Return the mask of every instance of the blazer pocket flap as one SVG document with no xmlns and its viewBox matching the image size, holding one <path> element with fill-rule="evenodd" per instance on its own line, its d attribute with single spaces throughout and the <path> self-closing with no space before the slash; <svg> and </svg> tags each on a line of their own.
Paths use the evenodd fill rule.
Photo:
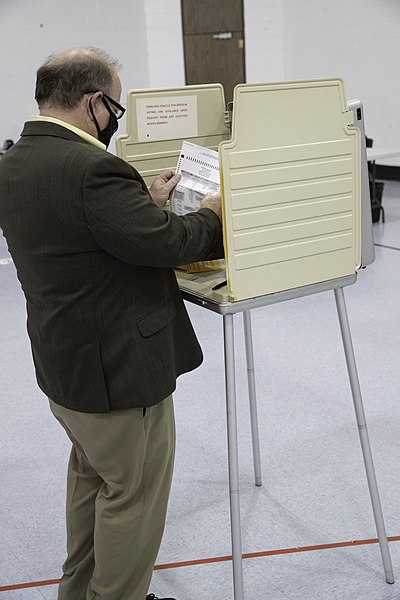
<svg viewBox="0 0 400 600">
<path fill-rule="evenodd" d="M 176 308 L 172 302 L 169 299 L 165 304 L 137 320 L 137 324 L 141 334 L 145 337 L 151 336 L 165 327 L 173 320 L 176 315 Z"/>
</svg>

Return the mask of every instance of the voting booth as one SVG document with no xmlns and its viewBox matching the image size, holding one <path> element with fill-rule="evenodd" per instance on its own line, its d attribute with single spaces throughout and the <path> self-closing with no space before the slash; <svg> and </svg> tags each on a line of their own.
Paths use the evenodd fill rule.
<svg viewBox="0 0 400 600">
<path fill-rule="evenodd" d="M 183 139 L 202 146 L 219 150 L 221 163 L 225 251 L 227 266 L 227 294 L 234 301 L 259 296 L 356 273 L 360 267 L 372 262 L 374 255 L 370 212 L 368 180 L 360 165 L 366 168 L 362 105 L 354 100 L 349 108 L 341 80 L 321 80 L 308 82 L 291 82 L 274 84 L 240 85 L 236 87 L 231 130 L 221 85 L 209 85 L 151 90 L 133 90 L 127 95 L 127 134 L 117 139 L 117 153 L 138 169 L 149 185 L 161 169 L 176 168 Z M 195 284 L 193 290 L 201 291 Z"/>
<path fill-rule="evenodd" d="M 359 269 L 374 261 L 374 250 L 366 156 L 363 108 L 360 100 L 346 100 L 343 83 L 339 78 L 322 80 L 238 85 L 234 90 L 233 110 L 226 111 L 223 89 L 220 84 L 129 91 L 127 102 L 127 133 L 117 138 L 117 153 L 139 171 L 149 185 L 162 169 L 176 169 L 183 140 L 219 151 L 226 270 L 201 273 L 188 273 L 177 270 L 177 279 L 185 299 L 223 316 L 226 396 L 234 592 L 235 600 L 245 599 L 242 566 L 236 410 L 234 339 L 234 313 L 243 313 L 255 476 L 255 485 L 261 485 L 261 471 L 251 325 L 251 309 L 329 290 L 334 292 L 378 538 L 387 582 L 394 583 L 393 572 L 368 435 L 344 297 L 343 287 L 355 283 Z"/>
</svg>

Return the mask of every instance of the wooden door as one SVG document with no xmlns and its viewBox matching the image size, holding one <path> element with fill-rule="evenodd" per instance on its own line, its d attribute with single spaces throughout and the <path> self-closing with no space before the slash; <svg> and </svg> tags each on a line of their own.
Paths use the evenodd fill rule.
<svg viewBox="0 0 400 600">
<path fill-rule="evenodd" d="M 243 0 L 181 0 L 185 62 L 186 84 L 223 83 L 226 102 L 232 100 L 234 86 L 245 81 L 244 38 L 243 9 Z"/>
</svg>

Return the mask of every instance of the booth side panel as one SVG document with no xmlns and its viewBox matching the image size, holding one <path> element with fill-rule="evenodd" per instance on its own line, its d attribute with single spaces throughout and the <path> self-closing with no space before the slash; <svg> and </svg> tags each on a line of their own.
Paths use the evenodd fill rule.
<svg viewBox="0 0 400 600">
<path fill-rule="evenodd" d="M 361 187 L 361 257 L 360 264 L 364 267 L 375 261 L 375 253 L 373 233 L 369 181 L 366 146 L 364 111 L 363 106 L 360 100 L 355 99 L 348 101 L 348 107 L 353 112 L 354 118 L 354 126 L 360 130 L 360 157 L 361 179 L 360 183 Z"/>
<path fill-rule="evenodd" d="M 324 91 L 321 104 L 321 87 L 305 90 L 302 84 L 298 95 L 294 86 L 278 92 L 270 87 L 255 86 L 252 98 L 250 90 L 240 89 L 235 100 L 235 119 L 241 120 L 232 141 L 220 145 L 224 187 L 228 283 L 231 295 L 236 300 L 267 294 L 349 275 L 355 272 L 359 231 L 357 202 L 358 184 L 357 158 L 359 153 L 357 131 L 347 129 L 348 115 L 343 119 L 342 110 L 335 87 L 330 83 Z M 292 118 L 289 127 L 279 126 L 282 107 L 292 113 L 297 110 L 296 119 Z M 250 115 L 261 114 L 266 110 L 277 118 L 270 127 L 268 119 L 254 124 Z M 258 127 L 251 136 L 251 127 Z M 328 124 L 324 129 L 324 118 Z"/>
</svg>

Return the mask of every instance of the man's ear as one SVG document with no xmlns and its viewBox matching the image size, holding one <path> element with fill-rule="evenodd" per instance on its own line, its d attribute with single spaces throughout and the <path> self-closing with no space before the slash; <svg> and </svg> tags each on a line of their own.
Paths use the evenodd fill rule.
<svg viewBox="0 0 400 600">
<path fill-rule="evenodd" d="M 92 110 L 95 116 L 96 116 L 100 108 L 101 108 L 103 93 L 99 91 L 89 96 L 87 96 L 86 104 L 88 113 L 92 121 L 94 120 L 93 117 Z"/>
</svg>

